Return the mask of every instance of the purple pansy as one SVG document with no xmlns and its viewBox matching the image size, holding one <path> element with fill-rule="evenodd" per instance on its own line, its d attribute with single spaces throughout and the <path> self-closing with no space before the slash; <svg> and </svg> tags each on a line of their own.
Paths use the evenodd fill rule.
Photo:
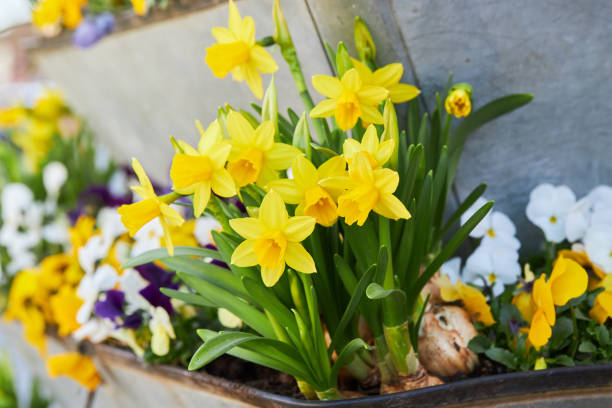
<svg viewBox="0 0 612 408">
<path fill-rule="evenodd" d="M 94 17 L 89 16 L 81 22 L 74 32 L 72 39 L 74 45 L 81 48 L 86 48 L 91 46 L 97 42 L 106 35 L 113 31 L 115 26 L 114 16 L 110 13 L 102 13 Z"/>
<path fill-rule="evenodd" d="M 179 284 L 174 282 L 174 273 L 169 272 L 158 266 L 152 263 L 147 264 L 138 266 L 135 268 L 143 278 L 149 282 L 149 285 L 142 289 L 139 293 L 154 307 L 163 307 L 169 315 L 172 315 L 174 311 L 169 297 L 163 294 L 160 290 L 162 288 L 179 289 Z"/>
<path fill-rule="evenodd" d="M 122 291 L 116 290 L 110 290 L 105 293 L 105 299 L 96 303 L 94 307 L 95 314 L 100 317 L 108 319 L 114 322 L 117 328 L 121 327 L 131 329 L 138 329 L 142 324 L 142 316 L 137 312 L 127 316 L 124 311 L 125 299 L 125 295 Z"/>
</svg>

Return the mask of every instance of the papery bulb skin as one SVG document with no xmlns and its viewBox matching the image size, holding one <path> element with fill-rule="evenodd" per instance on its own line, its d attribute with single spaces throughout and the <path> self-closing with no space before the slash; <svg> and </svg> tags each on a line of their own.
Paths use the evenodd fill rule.
<svg viewBox="0 0 612 408">
<path fill-rule="evenodd" d="M 477 335 L 476 331 L 467 312 L 462 308 L 455 306 L 442 306 L 436 305 L 424 314 L 419 336 L 419 360 L 429 373 L 443 377 L 449 377 L 462 373 L 470 374 L 478 364 L 478 356 L 467 348 L 469 341 Z"/>
</svg>

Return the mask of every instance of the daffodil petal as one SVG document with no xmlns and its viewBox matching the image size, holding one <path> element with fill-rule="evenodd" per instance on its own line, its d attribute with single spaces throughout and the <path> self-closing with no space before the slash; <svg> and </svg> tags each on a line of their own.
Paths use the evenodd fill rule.
<svg viewBox="0 0 612 408">
<path fill-rule="evenodd" d="M 315 118 L 323 118 L 328 117 L 334 115 L 335 110 L 337 106 L 337 99 L 326 99 L 315 106 L 310 112 L 310 117 Z"/>
<path fill-rule="evenodd" d="M 229 3 L 228 28 L 236 35 L 239 35 L 241 27 L 242 19 L 238 10 L 233 1 L 234 0 L 230 0 Z"/>
<path fill-rule="evenodd" d="M 379 200 L 374 207 L 373 210 L 377 213 L 387 218 L 394 219 L 394 220 L 401 219 L 409 219 L 411 215 L 404 205 L 397 197 L 392 194 L 381 194 Z"/>
<path fill-rule="evenodd" d="M 312 77 L 312 83 L 314 88 L 320 93 L 328 98 L 337 98 L 341 94 L 342 90 L 342 86 L 341 82 L 338 78 L 326 75 L 316 75 Z"/>
<path fill-rule="evenodd" d="M 262 279 L 264 283 L 267 287 L 271 287 L 275 285 L 281 277 L 285 269 L 285 262 L 282 262 L 280 266 L 275 268 L 263 267 L 261 269 L 261 273 Z"/>
<path fill-rule="evenodd" d="M 259 219 L 251 217 L 244 218 L 236 218 L 229 221 L 231 228 L 237 233 L 244 238 L 248 240 L 254 240 L 258 238 L 263 235 L 265 231 L 264 227 Z"/>
<path fill-rule="evenodd" d="M 275 130 L 274 125 L 272 121 L 264 121 L 259 125 L 255 131 L 255 143 L 257 147 L 264 151 L 270 150 L 274 145 L 274 136 Z"/>
<path fill-rule="evenodd" d="M 212 71 L 214 76 L 218 78 L 223 78 L 232 70 L 239 66 L 243 66 L 249 57 L 249 50 L 247 45 L 241 41 L 226 43 L 218 43 L 206 48 L 206 54 L 205 61 Z"/>
<path fill-rule="evenodd" d="M 275 61 L 273 57 L 263 47 L 256 45 L 251 50 L 250 56 L 252 61 L 255 65 L 258 71 L 264 74 L 272 74 L 278 70 L 278 66 Z"/>
<path fill-rule="evenodd" d="M 350 177 L 355 179 L 359 184 L 373 184 L 374 180 L 373 172 L 368 159 L 363 153 L 359 152 L 360 153 L 355 154 L 349 167 L 349 173 Z"/>
<path fill-rule="evenodd" d="M 383 117 L 376 107 L 368 105 L 361 105 L 361 111 L 362 109 L 361 116 L 362 120 L 368 123 L 381 124 L 383 123 Z"/>
<path fill-rule="evenodd" d="M 294 180 L 284 179 L 277 180 L 273 180 L 265 186 L 267 190 L 273 190 L 279 193 L 285 203 L 290 204 L 298 204 L 303 200 L 304 196 L 304 191 L 296 184 Z"/>
<path fill-rule="evenodd" d="M 266 195 L 262 201 L 259 211 L 259 219 L 269 228 L 279 230 L 284 228 L 288 219 L 288 214 L 284 203 L 280 195 L 273 190 L 266 194 Z"/>
<path fill-rule="evenodd" d="M 202 215 L 209 201 L 211 193 L 211 184 L 210 180 L 205 182 L 202 182 L 197 185 L 194 192 L 193 205 L 194 211 L 194 215 L 196 218 Z"/>
<path fill-rule="evenodd" d="M 169 205 L 161 202 L 160 207 L 160 211 L 162 216 L 166 221 L 170 225 L 175 226 L 179 226 L 183 224 L 185 220 L 181 214 L 177 210 L 173 208 Z"/>
<path fill-rule="evenodd" d="M 352 68 L 345 72 L 341 80 L 342 87 L 352 92 L 356 93 L 360 90 L 362 86 L 362 82 L 356 69 Z"/>
<path fill-rule="evenodd" d="M 358 60 L 353 58 L 351 58 L 351 60 L 353 64 L 353 66 L 358 72 L 363 84 L 367 85 L 371 83 L 372 79 L 372 72 L 365 64 Z"/>
<path fill-rule="evenodd" d="M 384 67 L 377 70 L 373 73 L 372 82 L 374 84 L 386 88 L 388 88 L 398 83 L 403 75 L 403 67 L 401 63 L 393 63 L 387 65 Z"/>
<path fill-rule="evenodd" d="M 381 169 L 374 170 L 375 185 L 378 190 L 383 194 L 391 194 L 395 192 L 399 183 L 399 176 L 397 172 L 386 168 Z"/>
<path fill-rule="evenodd" d="M 421 92 L 419 89 L 412 85 L 406 84 L 397 84 L 387 89 L 389 90 L 389 97 L 393 103 L 402 103 L 413 99 L 418 96 Z"/>
<path fill-rule="evenodd" d="M 366 130 L 363 136 L 361 144 L 361 149 L 364 150 L 373 155 L 378 150 L 379 144 L 379 140 L 375 125 L 369 125 Z"/>
<path fill-rule="evenodd" d="M 235 183 L 233 179 L 229 173 L 226 169 L 220 169 L 213 172 L 212 183 L 212 190 L 218 195 L 224 197 L 234 197 L 237 193 Z"/>
<path fill-rule="evenodd" d="M 395 148 L 395 142 L 392 138 L 388 140 L 386 140 L 380 144 L 378 150 L 375 154 L 374 157 L 379 164 L 380 165 L 384 165 L 391 157 Z"/>
<path fill-rule="evenodd" d="M 314 186 L 318 181 L 317 169 L 315 167 L 305 156 L 299 155 L 294 161 L 292 167 L 294 179 L 297 184 L 303 189 L 305 189 Z"/>
<path fill-rule="evenodd" d="M 196 125 L 199 131 L 200 135 L 200 139 L 198 143 L 198 152 L 202 154 L 208 154 L 211 150 L 217 143 L 221 142 L 222 138 L 221 128 L 217 120 L 215 120 L 210 124 L 206 130 L 203 130 L 200 122 L 196 120 Z"/>
<path fill-rule="evenodd" d="M 231 144 L 224 142 L 216 144 L 209 152 L 208 156 L 212 163 L 215 169 L 222 169 L 225 165 L 227 161 L 232 148 Z"/>
<path fill-rule="evenodd" d="M 362 87 L 357 94 L 359 100 L 361 104 L 372 105 L 377 105 L 388 97 L 389 92 L 385 88 L 378 86 L 367 85 Z"/>
<path fill-rule="evenodd" d="M 254 130 L 251 125 L 241 114 L 233 110 L 229 112 L 227 119 L 227 128 L 230 138 L 244 145 L 249 145 L 251 141 L 254 137 Z"/>
<path fill-rule="evenodd" d="M 316 272 L 316 267 L 314 261 L 312 257 L 306 250 L 302 245 L 294 242 L 288 242 L 285 254 L 285 260 L 288 266 L 294 269 L 299 272 L 308 274 Z"/>
<path fill-rule="evenodd" d="M 250 63 L 243 65 L 243 71 L 245 75 L 245 79 L 248 86 L 254 95 L 257 99 L 261 99 L 263 96 L 263 88 L 261 76 L 257 71 L 256 66 Z"/>
<path fill-rule="evenodd" d="M 262 168 L 256 181 L 257 186 L 264 188 L 267 184 L 268 185 L 273 181 L 279 179 L 279 173 L 268 165 L 264 165 Z"/>
<path fill-rule="evenodd" d="M 301 155 L 302 153 L 299 149 L 293 146 L 282 143 L 274 143 L 273 147 L 265 153 L 266 164 L 275 170 L 284 170 L 290 167 L 298 155 Z"/>
<path fill-rule="evenodd" d="M 317 170 L 317 178 L 320 179 L 342 176 L 346 174 L 346 159 L 342 156 L 334 156 L 319 166 Z"/>
<path fill-rule="evenodd" d="M 132 162 L 132 166 L 135 173 L 139 181 L 140 185 L 144 188 L 148 190 L 153 191 L 153 188 L 149 178 L 148 177 L 144 169 L 137 159 L 133 157 Z"/>
<path fill-rule="evenodd" d="M 300 242 L 302 241 L 312 234 L 316 223 L 316 219 L 312 217 L 308 216 L 295 216 L 288 219 L 283 233 L 289 242 Z"/>
<path fill-rule="evenodd" d="M 212 31 L 212 34 L 219 43 L 228 43 L 237 41 L 238 39 L 228 28 L 222 27 L 213 27 L 211 31 Z"/>
<path fill-rule="evenodd" d="M 255 24 L 253 18 L 247 15 L 242 21 L 240 25 L 239 38 L 251 47 L 255 44 Z"/>
<path fill-rule="evenodd" d="M 254 251 L 255 240 L 246 240 L 237 246 L 234 251 L 232 255 L 231 264 L 241 267 L 248 267 L 256 265 L 258 261 L 256 255 Z"/>
</svg>

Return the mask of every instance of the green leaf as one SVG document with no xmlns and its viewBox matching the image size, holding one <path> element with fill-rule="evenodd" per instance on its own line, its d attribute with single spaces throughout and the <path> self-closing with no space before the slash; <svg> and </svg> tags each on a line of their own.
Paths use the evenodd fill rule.
<svg viewBox="0 0 612 408">
<path fill-rule="evenodd" d="M 566 341 L 568 341 L 574 329 L 573 324 L 571 319 L 567 317 L 561 317 L 557 319 L 555 324 L 552 329 L 552 334 L 549 342 L 551 350 L 557 350 L 561 348 Z"/>
<path fill-rule="evenodd" d="M 184 302 L 192 305 L 204 307 L 211 307 L 215 308 L 216 306 L 214 303 L 210 302 L 203 297 L 193 293 L 183 292 L 167 288 L 160 288 L 160 291 L 167 296 Z"/>
<path fill-rule="evenodd" d="M 238 332 L 221 332 L 216 336 L 210 338 L 196 351 L 192 357 L 188 367 L 189 371 L 197 370 L 206 365 L 210 362 L 237 346 L 241 344 L 258 337 L 256 335 L 248 333 Z"/>
<path fill-rule="evenodd" d="M 487 187 L 487 183 L 482 183 L 474 189 L 459 206 L 455 212 L 451 216 L 447 221 L 440 233 L 440 237 L 447 232 L 455 223 L 459 221 L 461 217 L 477 200 L 483 194 Z"/>
<path fill-rule="evenodd" d="M 337 379 L 338 373 L 341 367 L 347 363 L 354 354 L 354 353 L 363 348 L 363 349 L 370 350 L 370 346 L 363 341 L 363 340 L 359 338 L 355 338 L 348 343 L 342 350 L 332 368 L 330 377 L 329 382 L 337 387 Z"/>
<path fill-rule="evenodd" d="M 132 258 L 122 265 L 121 268 L 124 269 L 131 268 L 151 262 L 171 257 L 167 252 L 167 248 L 159 248 L 157 249 L 150 250 Z M 189 256 L 208 257 L 219 261 L 223 261 L 221 256 L 217 250 L 203 248 L 182 246 L 174 247 L 174 256 Z"/>
<path fill-rule="evenodd" d="M 575 366 L 574 360 L 569 356 L 564 354 L 555 357 L 551 359 L 546 359 L 547 363 L 552 364 L 563 366 Z"/>
<path fill-rule="evenodd" d="M 587 340 L 583 340 L 580 344 L 578 348 L 578 351 L 584 353 L 596 353 L 597 351 L 597 347 L 591 342 Z"/>
<path fill-rule="evenodd" d="M 285 305 L 283 305 L 273 293 L 271 289 L 267 288 L 261 283 L 247 277 L 244 277 L 242 281 L 244 286 L 259 307 L 274 315 L 275 317 L 282 326 L 296 335 L 298 334 L 297 326 L 292 313 Z"/>
<path fill-rule="evenodd" d="M 491 346 L 493 344 L 493 340 L 486 335 L 482 334 L 478 334 L 478 335 L 471 339 L 467 347 L 472 351 L 476 353 L 483 353 L 487 351 Z"/>
<path fill-rule="evenodd" d="M 293 136 L 292 144 L 302 150 L 303 150 L 309 160 L 311 159 L 312 155 L 311 137 L 309 129 L 308 122 L 306 116 L 306 112 L 303 112 L 298 121 Z"/>
<path fill-rule="evenodd" d="M 511 369 L 516 369 L 519 363 L 517 357 L 513 353 L 508 350 L 500 348 L 494 347 L 485 351 L 485 355 L 491 359 L 501 364 L 502 364 Z"/>
<path fill-rule="evenodd" d="M 605 325 L 600 325 L 598 331 L 598 337 L 599 343 L 603 346 L 608 345 L 610 342 L 610 335 L 608 330 Z"/>
</svg>

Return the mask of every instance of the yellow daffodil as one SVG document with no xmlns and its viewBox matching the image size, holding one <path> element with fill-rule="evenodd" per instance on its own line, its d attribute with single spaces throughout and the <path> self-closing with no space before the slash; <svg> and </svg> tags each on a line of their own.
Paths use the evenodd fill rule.
<svg viewBox="0 0 612 408">
<path fill-rule="evenodd" d="M 336 223 L 338 216 L 336 201 L 342 190 L 322 187 L 321 181 L 331 177 L 340 177 L 346 175 L 346 162 L 342 156 L 336 156 L 328 160 L 317 169 L 310 161 L 303 156 L 298 156 L 292 167 L 294 179 L 285 179 L 273 181 L 267 185 L 266 189 L 272 189 L 278 192 L 287 204 L 298 204 L 295 215 L 307 215 L 315 218 L 319 224 L 329 227 Z"/>
<path fill-rule="evenodd" d="M 0 109 L 0 128 L 7 127 L 13 127 L 18 126 L 24 122 L 27 117 L 28 112 L 26 108 L 20 105 L 16 105 L 4 109 Z"/>
<path fill-rule="evenodd" d="M 360 152 L 366 156 L 372 168 L 375 169 L 383 166 L 392 156 L 395 146 L 395 141 L 391 139 L 384 141 L 380 144 L 375 125 L 369 125 L 363 137 L 361 143 L 354 139 L 346 139 L 343 145 L 343 154 L 347 162 L 351 165 L 353 157 Z"/>
<path fill-rule="evenodd" d="M 409 219 L 411 215 L 402 202 L 393 194 L 397 188 L 399 181 L 398 172 L 385 168 L 372 169 L 369 159 L 364 153 L 359 152 L 353 156 L 349 169 L 349 176 L 325 179 L 322 183 L 325 188 L 348 189 L 338 199 L 338 214 L 345 218 L 345 222 L 350 225 L 356 222 L 360 227 L 364 224 L 370 212 L 373 211 L 383 216 L 394 220 L 401 219 Z"/>
<path fill-rule="evenodd" d="M 170 175 L 174 185 L 174 190 L 184 195 L 193 194 L 194 217 L 199 217 L 205 210 L 211 195 L 211 191 L 222 197 L 230 197 L 236 195 L 235 184 L 230 174 L 225 168 L 225 164 L 231 150 L 232 146 L 223 140 L 221 128 L 217 121 L 214 121 L 205 132 L 200 123 L 196 122 L 201 135 L 197 150 L 183 142 L 178 142 L 184 153 L 175 154 L 171 167 Z"/>
<path fill-rule="evenodd" d="M 165 243 L 169 254 L 173 257 L 174 248 L 170 234 L 169 226 L 180 226 L 185 221 L 178 211 L 170 207 L 168 200 L 175 198 L 173 197 L 167 198 L 164 196 L 158 198 L 149 179 L 139 162 L 133 158 L 132 165 L 134 170 L 140 182 L 140 185 L 132 187 L 132 190 L 143 198 L 143 200 L 129 205 L 122 205 L 118 210 L 123 224 L 128 230 L 131 237 L 146 224 L 157 217 L 159 220 L 164 232 Z"/>
<path fill-rule="evenodd" d="M 542 275 L 534 282 L 532 294 L 532 305 L 534 312 L 530 323 L 530 327 L 528 337 L 530 343 L 537 349 L 547 344 L 552 334 L 552 326 L 554 326 L 556 319 L 555 306 L 563 306 L 571 299 L 581 296 L 587 290 L 588 277 L 585 270 L 579 264 L 572 260 L 559 256 L 556 261 L 552 273 L 547 281 L 545 275 Z"/>
<path fill-rule="evenodd" d="M 66 109 L 63 96 L 61 92 L 55 89 L 46 89 L 35 102 L 33 108 L 33 113 L 37 116 L 44 119 L 51 120 L 57 119 L 62 113 Z"/>
<path fill-rule="evenodd" d="M 604 288 L 603 292 L 599 293 L 595 299 L 593 306 L 588 315 L 593 319 L 597 320 L 599 324 L 604 324 L 608 318 L 612 318 L 612 274 L 608 274 L 601 282 L 600 287 Z"/>
<path fill-rule="evenodd" d="M 147 4 L 147 0 L 131 0 L 132 5 L 134 13 L 141 16 L 146 14 L 148 10 Z"/>
<path fill-rule="evenodd" d="M 80 326 L 76 319 L 77 312 L 83 304 L 83 300 L 77 296 L 76 289 L 68 285 L 63 285 L 57 293 L 49 299 L 51 311 L 53 315 L 53 319 L 58 327 L 58 334 L 61 336 L 67 336 L 78 329 Z"/>
<path fill-rule="evenodd" d="M 465 117 L 469 115 L 471 111 L 471 101 L 469 93 L 464 89 L 459 88 L 452 91 L 447 97 L 445 101 L 445 108 L 448 114 L 451 114 L 458 118 Z"/>
<path fill-rule="evenodd" d="M 293 146 L 274 142 L 274 124 L 270 121 L 264 121 L 255 130 L 251 125 L 241 114 L 231 110 L 227 117 L 227 128 L 231 141 L 232 149 L 230 153 L 227 169 L 239 187 L 256 182 L 259 186 L 263 187 L 270 181 L 278 178 L 278 171 L 289 168 L 297 155 L 301 154 L 300 150 Z"/>
<path fill-rule="evenodd" d="M 199 246 L 198 242 L 194 234 L 195 234 L 196 220 L 194 219 L 185 221 L 181 226 L 170 226 L 170 233 L 173 243 L 178 246 Z"/>
<path fill-rule="evenodd" d="M 84 356 L 77 352 L 70 352 L 68 353 L 52 356 L 47 359 L 47 370 L 50 377 L 53 378 L 60 376 L 68 376 L 90 391 L 94 391 L 101 382 L 101 378 L 92 359 L 88 357 Z"/>
<path fill-rule="evenodd" d="M 258 217 L 239 218 L 230 220 L 230 226 L 240 235 L 246 239 L 233 251 L 231 263 L 244 268 L 260 264 L 263 283 L 269 287 L 275 285 L 282 275 L 286 265 L 300 272 L 309 274 L 317 271 L 312 257 L 300 243 L 312 233 L 316 222 L 315 218 L 308 216 L 301 216 L 289 217 L 284 203 L 280 195 L 272 189 L 264 198 L 259 209 Z"/>
<path fill-rule="evenodd" d="M 364 85 L 371 85 L 383 87 L 389 92 L 388 96 L 393 103 L 402 103 L 415 98 L 420 94 L 420 90 L 412 85 L 399 83 L 403 74 L 403 65 L 400 63 L 395 63 L 389 64 L 373 72 L 363 63 L 358 60 L 351 58 L 354 68 L 358 70 L 360 78 L 362 79 Z"/>
<path fill-rule="evenodd" d="M 453 285 L 448 276 L 442 275 L 435 281 L 440 288 L 440 295 L 443 300 L 447 302 L 452 302 L 461 300 L 467 312 L 477 320 L 487 326 L 489 326 L 495 323 L 491 310 L 484 295 L 474 287 L 463 284 L 460 279 Z"/>
<path fill-rule="evenodd" d="M 325 75 L 317 75 L 312 78 L 313 85 L 316 90 L 328 98 L 317 105 L 311 110 L 310 117 L 319 118 L 334 116 L 338 126 L 345 131 L 354 127 L 360 117 L 366 123 L 383 124 L 383 116 L 378 110 L 378 105 L 387 97 L 389 92 L 384 88 L 379 86 L 364 84 L 357 69 L 353 68 L 344 73 L 341 79 Z"/>
<path fill-rule="evenodd" d="M 207 53 L 205 60 L 216 77 L 223 78 L 231 71 L 234 80 L 240 82 L 245 81 L 255 96 L 261 100 L 263 93 L 261 74 L 270 74 L 276 72 L 278 67 L 271 55 L 261 46 L 256 44 L 255 37 L 255 25 L 252 17 L 248 16 L 243 19 L 233 1 L 229 0 L 229 9 L 228 28 L 222 27 L 213 27 L 212 33 L 218 43 L 206 49 Z"/>
<path fill-rule="evenodd" d="M 13 142 L 23 151 L 28 169 L 33 172 L 37 171 L 40 163 L 47 155 L 52 145 L 54 135 L 56 131 L 56 126 L 54 122 L 44 119 L 33 117 L 28 119 L 18 131 L 14 132 L 11 136 Z"/>
</svg>

